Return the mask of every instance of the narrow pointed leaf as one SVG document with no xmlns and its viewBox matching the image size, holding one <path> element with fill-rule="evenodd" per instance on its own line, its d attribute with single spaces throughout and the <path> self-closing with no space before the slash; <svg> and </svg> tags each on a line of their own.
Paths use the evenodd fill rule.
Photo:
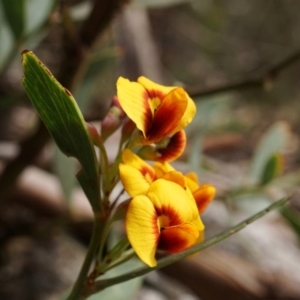
<svg viewBox="0 0 300 300">
<path fill-rule="evenodd" d="M 74 157 L 78 159 L 82 166 L 82 170 L 79 172 L 78 179 L 95 212 L 100 209 L 99 188 L 99 177 L 98 166 L 94 147 L 89 135 L 86 124 L 75 100 L 67 89 L 61 86 L 51 73 L 31 51 L 26 50 L 22 52 L 23 57 L 22 61 L 24 72 L 23 84 L 28 95 L 44 123 L 60 149 L 65 155 Z"/>
</svg>

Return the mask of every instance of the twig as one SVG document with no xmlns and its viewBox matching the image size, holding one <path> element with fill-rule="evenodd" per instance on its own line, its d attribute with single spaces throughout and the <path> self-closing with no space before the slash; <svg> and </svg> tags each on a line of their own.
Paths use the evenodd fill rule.
<svg viewBox="0 0 300 300">
<path fill-rule="evenodd" d="M 198 87 L 187 86 L 186 89 L 191 97 L 199 97 L 208 96 L 216 94 L 236 90 L 240 90 L 238 91 L 256 88 L 265 88 L 267 83 L 275 81 L 281 72 L 282 72 L 288 68 L 294 63 L 300 60 L 300 50 L 297 50 L 295 53 L 289 56 L 271 68 L 263 75 L 261 77 L 255 78 L 246 79 L 238 82 L 226 84 L 218 87 L 205 90 L 201 89 Z"/>
<path fill-rule="evenodd" d="M 170 255 L 166 257 L 159 260 L 158 264 L 155 268 L 143 267 L 138 269 L 113 278 L 100 280 L 96 281 L 94 286 L 91 288 L 90 293 L 93 294 L 113 285 L 144 275 L 150 272 L 164 267 L 178 261 L 204 249 L 238 232 L 247 226 L 263 216 L 267 213 L 282 206 L 286 203 L 288 199 L 284 198 L 274 203 L 265 209 L 240 223 L 217 235 L 211 238 L 206 241 L 176 255 Z"/>
</svg>

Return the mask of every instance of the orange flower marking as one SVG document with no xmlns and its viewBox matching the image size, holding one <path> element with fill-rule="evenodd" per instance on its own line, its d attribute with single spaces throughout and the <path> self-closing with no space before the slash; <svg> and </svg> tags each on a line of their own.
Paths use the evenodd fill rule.
<svg viewBox="0 0 300 300">
<path fill-rule="evenodd" d="M 184 131 L 185 130 L 181 130 L 176 133 L 170 137 L 163 139 L 160 143 L 153 145 L 149 145 L 142 147 L 138 154 L 139 154 L 141 158 L 151 160 L 163 162 L 168 161 L 173 161 L 182 155 L 185 148 L 186 142 L 186 135 Z"/>
</svg>

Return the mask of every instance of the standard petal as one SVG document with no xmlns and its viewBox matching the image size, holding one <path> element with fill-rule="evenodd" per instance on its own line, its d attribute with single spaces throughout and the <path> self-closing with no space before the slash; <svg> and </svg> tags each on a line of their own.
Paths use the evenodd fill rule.
<svg viewBox="0 0 300 300">
<path fill-rule="evenodd" d="M 153 203 L 159 217 L 163 215 L 168 216 L 170 221 L 169 226 L 173 226 L 184 223 L 189 222 L 195 224 L 199 230 L 203 230 L 204 226 L 201 221 L 199 217 L 198 210 L 195 201 L 192 196 L 179 185 L 173 182 L 162 179 L 158 179 L 151 184 L 149 189 L 146 195 Z"/>
<path fill-rule="evenodd" d="M 160 106 L 159 106 L 154 114 L 150 128 L 146 131 L 147 140 L 153 142 L 157 142 L 174 132 L 174 129 L 179 125 L 184 114 L 187 108 L 188 101 L 186 92 L 181 88 L 175 88 L 165 96 Z"/>
<path fill-rule="evenodd" d="M 159 240 L 158 249 L 164 250 L 170 253 L 177 253 L 182 251 L 194 245 L 197 241 L 199 236 L 199 232 L 197 228 L 194 224 L 188 223 L 184 223 L 186 224 L 181 224 L 177 226 L 168 227 L 161 230 L 160 238 Z"/>
<path fill-rule="evenodd" d="M 202 184 L 194 193 L 193 191 L 193 196 L 195 200 L 200 214 L 203 213 L 209 204 L 213 199 L 215 197 L 216 191 L 215 187 L 209 184 Z"/>
<path fill-rule="evenodd" d="M 143 262 L 151 267 L 155 267 L 157 263 L 155 258 L 155 254 L 157 247 L 159 239 L 159 229 L 157 223 L 157 217 L 155 209 L 151 201 L 145 196 L 141 195 L 133 198 L 129 205 L 126 217 L 126 230 L 128 238 L 132 246 L 136 253 Z"/>
<path fill-rule="evenodd" d="M 148 100 L 148 94 L 145 89 L 142 85 L 136 82 L 131 82 L 123 77 L 119 77 L 117 84 L 117 93 L 119 102 L 122 108 L 130 119 L 135 123 L 138 129 L 142 131 L 145 137 L 146 132 L 150 127 L 152 120 L 152 115 Z"/>
</svg>

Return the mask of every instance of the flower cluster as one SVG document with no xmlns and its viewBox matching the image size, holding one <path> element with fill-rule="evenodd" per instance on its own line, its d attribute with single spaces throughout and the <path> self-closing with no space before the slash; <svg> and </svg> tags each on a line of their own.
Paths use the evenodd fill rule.
<svg viewBox="0 0 300 300">
<path fill-rule="evenodd" d="M 117 82 L 117 97 L 119 109 L 124 111 L 127 117 L 122 128 L 121 157 L 122 161 L 119 165 L 119 175 L 124 188 L 131 198 L 128 207 L 125 220 L 127 236 L 132 247 L 143 262 L 153 268 L 157 263 L 155 257 L 157 250 L 162 250 L 171 253 L 177 253 L 182 251 L 202 240 L 204 236 L 204 226 L 199 216 L 205 209 L 215 194 L 215 188 L 209 184 L 200 185 L 196 174 L 192 172 L 185 175 L 173 168 L 168 162 L 175 160 L 183 153 L 186 143 L 186 137 L 184 129 L 192 120 L 196 112 L 195 104 L 182 87 L 167 87 L 159 85 L 144 77 L 139 77 L 136 83 L 120 77 Z M 148 164 L 144 159 L 155 161 L 153 165 Z"/>
</svg>

